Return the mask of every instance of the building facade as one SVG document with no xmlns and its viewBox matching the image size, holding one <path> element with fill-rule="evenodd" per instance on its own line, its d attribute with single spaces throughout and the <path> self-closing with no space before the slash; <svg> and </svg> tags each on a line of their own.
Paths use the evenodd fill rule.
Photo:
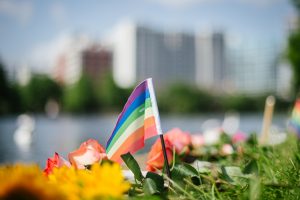
<svg viewBox="0 0 300 200">
<path fill-rule="evenodd" d="M 197 34 L 196 41 L 196 75 L 195 73 L 196 79 L 197 87 L 209 90 L 221 91 L 222 90 L 227 79 L 227 71 L 226 66 L 227 62 L 225 52 L 226 54 L 226 48 L 224 39 L 224 35 L 221 33 L 204 33 L 200 34 Z"/>
<path fill-rule="evenodd" d="M 152 77 L 158 87 L 165 86 L 179 82 L 187 84 L 195 84 L 195 46 L 194 37 L 191 35 L 183 33 L 165 33 L 141 26 L 136 26 L 132 24 L 127 24 L 127 25 L 119 27 L 117 34 L 116 42 L 114 46 L 114 64 L 113 66 L 114 78 L 117 84 L 122 87 L 129 87 L 149 77 Z"/>
<path fill-rule="evenodd" d="M 115 32 L 113 48 L 114 55 L 113 58 L 113 74 L 115 82 L 121 87 L 130 87 L 134 86 L 139 82 L 149 77 L 153 78 L 157 87 L 166 87 L 171 84 L 178 83 L 182 83 L 197 86 L 198 88 L 217 93 L 240 93 L 253 95 L 271 92 L 276 92 L 278 81 L 278 59 L 280 55 L 280 48 L 271 46 L 263 47 L 259 44 L 255 46 L 253 41 L 250 46 L 245 42 L 240 43 L 233 48 L 228 45 L 228 41 L 223 32 L 211 32 L 192 34 L 177 32 L 163 32 L 148 27 L 140 26 L 130 23 L 119 25 Z"/>
<path fill-rule="evenodd" d="M 67 46 L 63 52 L 57 59 L 54 67 L 53 78 L 62 84 L 70 85 L 76 83 L 80 78 L 84 73 L 92 79 L 90 80 L 95 80 L 99 79 L 103 75 L 110 71 L 112 66 L 112 52 L 102 46 L 85 39 L 81 38 L 74 37 L 71 43 Z"/>
</svg>

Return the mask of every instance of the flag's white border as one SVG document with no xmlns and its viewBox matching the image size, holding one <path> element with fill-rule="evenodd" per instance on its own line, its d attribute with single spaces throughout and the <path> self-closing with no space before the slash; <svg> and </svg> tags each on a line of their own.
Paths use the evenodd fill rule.
<svg viewBox="0 0 300 200">
<path fill-rule="evenodd" d="M 157 103 L 155 94 L 153 85 L 152 78 L 149 78 L 145 80 L 147 80 L 147 83 L 149 90 L 150 97 L 153 110 L 153 114 L 155 118 L 157 131 L 159 136 L 160 135 L 164 134 L 163 133 L 161 127 L 160 119 Z"/>
</svg>

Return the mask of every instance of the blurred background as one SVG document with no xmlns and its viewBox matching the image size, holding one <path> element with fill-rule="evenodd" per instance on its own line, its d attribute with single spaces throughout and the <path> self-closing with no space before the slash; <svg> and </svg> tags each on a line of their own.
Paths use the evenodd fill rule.
<svg viewBox="0 0 300 200">
<path fill-rule="evenodd" d="M 149 77 L 153 78 L 162 120 L 162 126 L 165 131 L 175 127 L 194 133 L 202 133 L 207 125 L 221 127 L 225 124 L 248 133 L 261 131 L 263 112 L 266 97 L 271 94 L 276 97 L 275 115 L 272 123 L 280 130 L 285 130 L 286 122 L 292 105 L 299 91 L 300 81 L 300 35 L 299 22 L 300 0 L 125 0 L 97 1 L 63 0 L 45 1 L 23 0 L 0 0 L 0 163 L 17 162 L 36 162 L 42 166 L 55 151 L 66 157 L 67 153 L 78 148 L 79 144 L 89 138 L 95 138 L 104 146 L 127 99 L 134 87 L 141 81 Z M 143 151 L 147 151 L 148 145 Z"/>
</svg>

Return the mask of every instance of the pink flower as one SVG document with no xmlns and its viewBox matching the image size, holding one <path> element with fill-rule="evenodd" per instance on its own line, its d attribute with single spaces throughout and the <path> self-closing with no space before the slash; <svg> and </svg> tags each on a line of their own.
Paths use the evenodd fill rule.
<svg viewBox="0 0 300 200">
<path fill-rule="evenodd" d="M 229 155 L 230 155 L 234 152 L 233 147 L 229 144 L 224 144 L 221 149 L 221 150 L 220 154 L 224 156 Z"/>
<path fill-rule="evenodd" d="M 204 136 L 201 134 L 194 134 L 196 135 L 191 135 L 191 143 L 194 148 L 198 148 L 204 145 L 205 143 Z"/>
<path fill-rule="evenodd" d="M 240 132 L 238 132 L 232 136 L 232 143 L 234 143 L 245 142 L 247 139 L 247 137 L 245 133 L 238 131 Z"/>
<path fill-rule="evenodd" d="M 191 137 L 189 133 L 188 132 L 184 132 L 180 129 L 179 128 L 175 128 L 167 132 L 164 136 L 165 140 L 168 140 L 172 146 L 172 147 L 176 147 L 175 148 L 176 153 L 180 154 L 184 153 L 188 153 L 189 151 L 189 146 L 191 143 Z"/>
<path fill-rule="evenodd" d="M 106 152 L 105 154 L 105 150 L 96 140 L 92 139 L 90 139 L 85 142 L 82 143 L 78 149 L 70 153 L 69 153 L 68 157 L 71 163 L 75 168 L 80 169 L 84 169 L 85 167 L 85 165 L 90 165 L 97 162 L 101 162 L 103 158 L 104 159 L 107 159 Z"/>
<path fill-rule="evenodd" d="M 71 167 L 71 164 L 63 158 L 57 153 L 55 152 L 54 156 L 52 158 L 48 158 L 46 164 L 46 168 L 45 166 L 44 172 L 47 176 L 48 175 L 52 172 L 54 168 L 59 168 L 63 166 Z"/>
<path fill-rule="evenodd" d="M 147 170 L 150 171 L 155 172 L 157 168 L 158 169 L 162 169 L 164 165 L 164 160 L 162 148 L 160 139 L 157 139 L 153 146 L 152 146 L 150 151 L 148 155 L 147 162 Z M 171 143 L 167 140 L 165 140 L 166 151 L 168 159 L 169 164 L 171 164 L 173 156 L 172 153 L 172 147 Z"/>
</svg>

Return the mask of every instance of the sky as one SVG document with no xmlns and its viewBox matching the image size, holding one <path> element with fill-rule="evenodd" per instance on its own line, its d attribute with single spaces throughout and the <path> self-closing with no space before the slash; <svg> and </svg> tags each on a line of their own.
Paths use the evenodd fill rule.
<svg viewBox="0 0 300 200">
<path fill-rule="evenodd" d="M 196 32 L 207 29 L 220 30 L 238 37 L 253 41 L 264 41 L 268 42 L 281 43 L 285 41 L 288 33 L 288 22 L 295 16 L 295 12 L 289 0 L 84 0 L 43 0 L 39 1 L 31 0 L 0 0 L 0 59 L 8 66 L 19 66 L 23 64 L 46 66 L 53 62 L 55 55 L 71 34 L 77 33 L 84 34 L 98 41 L 110 32 L 119 23 L 125 20 L 129 20 L 153 27 L 163 30 L 172 30 L 190 32 Z"/>
</svg>

